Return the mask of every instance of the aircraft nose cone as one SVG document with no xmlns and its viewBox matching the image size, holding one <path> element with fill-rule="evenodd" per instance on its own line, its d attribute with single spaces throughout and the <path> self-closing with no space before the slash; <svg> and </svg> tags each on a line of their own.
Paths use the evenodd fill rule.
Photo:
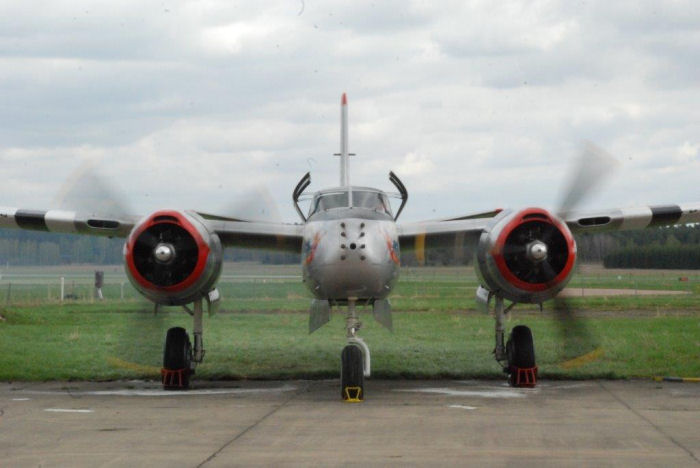
<svg viewBox="0 0 700 468">
<path fill-rule="evenodd" d="M 163 243 L 159 243 L 154 250 L 154 255 L 157 261 L 161 263 L 167 263 L 171 261 L 174 257 L 175 252 L 173 246 L 169 244 Z"/>
<path fill-rule="evenodd" d="M 544 242 L 540 241 L 535 241 L 528 245 L 527 252 L 528 257 L 532 260 L 536 262 L 540 262 L 546 259 L 548 253 L 547 246 Z"/>
</svg>

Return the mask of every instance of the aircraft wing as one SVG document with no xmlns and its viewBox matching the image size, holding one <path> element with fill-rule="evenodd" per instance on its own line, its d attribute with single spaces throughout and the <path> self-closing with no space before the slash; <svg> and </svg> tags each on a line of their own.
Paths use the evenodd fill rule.
<svg viewBox="0 0 700 468">
<path fill-rule="evenodd" d="M 687 203 L 678 205 L 647 206 L 567 213 L 562 216 L 573 234 L 588 232 L 600 232 L 618 230 L 627 230 L 679 224 L 700 223 L 700 203 Z M 469 216 L 447 220 L 441 220 L 403 224 L 398 226 L 399 240 L 402 251 L 413 251 L 419 263 L 425 259 L 425 249 L 452 247 L 454 255 L 459 257 L 475 245 L 484 229 L 486 229 L 491 219 L 502 210 L 482 213 L 477 217 Z"/>
<path fill-rule="evenodd" d="M 610 231 L 617 230 L 642 229 L 650 227 L 680 224 L 696 223 L 700 222 L 700 203 L 688 203 L 677 205 L 645 206 L 617 209 L 568 213 L 562 216 L 573 233 Z"/>
<path fill-rule="evenodd" d="M 73 211 L 57 210 L 35 210 L 0 207 L 0 228 L 22 229 L 49 232 L 82 234 L 112 237 L 127 237 L 133 228 L 140 220 L 141 216 L 129 216 L 109 217 L 94 215 L 85 215 Z M 189 212 L 200 217 L 209 230 L 216 233 L 224 246 L 232 246 L 280 250 L 294 252 L 301 252 L 304 225 L 246 221 Z"/>
<path fill-rule="evenodd" d="M 126 237 L 140 218 L 131 216 L 109 217 L 79 214 L 73 211 L 57 210 L 35 210 L 0 207 L 0 228 L 26 229 L 31 230 L 49 232 L 84 234 L 113 237 Z"/>
<path fill-rule="evenodd" d="M 452 254 L 458 258 L 465 256 L 467 248 L 476 244 L 481 233 L 486 227 L 491 218 L 479 218 L 475 219 L 462 219 L 442 221 L 432 221 L 401 224 L 397 226 L 401 251 L 413 251 L 417 261 L 423 264 L 426 249 L 445 247 L 453 247 Z"/>
<path fill-rule="evenodd" d="M 300 224 L 295 224 L 231 220 L 221 219 L 205 219 L 207 226 L 217 234 L 224 246 L 251 248 L 259 248 L 299 253 L 302 248 L 304 226 Z"/>
</svg>

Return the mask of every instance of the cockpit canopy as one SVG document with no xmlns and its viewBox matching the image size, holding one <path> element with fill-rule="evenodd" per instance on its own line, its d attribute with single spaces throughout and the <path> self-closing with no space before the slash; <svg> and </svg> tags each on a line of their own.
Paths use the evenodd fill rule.
<svg viewBox="0 0 700 468">
<path fill-rule="evenodd" d="M 392 217 L 391 207 L 387 195 L 383 192 L 374 189 L 354 187 L 350 190 L 344 187 L 342 188 L 326 190 L 315 194 L 309 210 L 309 218 L 317 213 L 338 208 L 347 208 L 351 206 L 348 202 L 348 194 L 352 192 L 352 207 L 372 210 L 380 214 Z"/>
</svg>

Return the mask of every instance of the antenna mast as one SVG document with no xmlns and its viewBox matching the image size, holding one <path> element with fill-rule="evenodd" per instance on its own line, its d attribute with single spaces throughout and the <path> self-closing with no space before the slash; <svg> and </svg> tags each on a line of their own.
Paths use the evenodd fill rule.
<svg viewBox="0 0 700 468">
<path fill-rule="evenodd" d="M 341 161 L 340 174 L 340 186 L 349 186 L 348 162 L 349 158 L 348 149 L 348 132 L 347 109 L 347 100 L 346 93 L 343 93 L 341 100 L 341 134 L 340 157 Z"/>
</svg>

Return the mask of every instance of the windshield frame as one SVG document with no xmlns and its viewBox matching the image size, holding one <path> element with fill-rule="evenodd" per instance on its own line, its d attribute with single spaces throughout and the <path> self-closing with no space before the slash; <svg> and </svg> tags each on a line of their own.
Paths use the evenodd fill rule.
<svg viewBox="0 0 700 468">
<path fill-rule="evenodd" d="M 360 187 L 352 187 L 352 189 L 340 188 L 331 189 L 315 193 L 310 205 L 309 210 L 308 217 L 331 210 L 340 209 L 359 209 L 370 210 L 393 217 L 389 197 L 382 191 L 376 189 Z M 348 193 L 352 193 L 352 208 L 348 202 Z"/>
</svg>

